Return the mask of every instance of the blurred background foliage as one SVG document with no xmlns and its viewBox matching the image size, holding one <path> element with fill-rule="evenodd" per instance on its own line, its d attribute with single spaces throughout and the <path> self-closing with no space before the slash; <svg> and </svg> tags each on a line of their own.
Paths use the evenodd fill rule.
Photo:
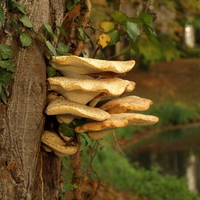
<svg viewBox="0 0 200 200">
<path fill-rule="evenodd" d="M 107 59 L 132 59 L 130 58 L 137 59 L 141 65 L 147 66 L 149 62 L 165 61 L 169 62 L 176 58 L 183 57 L 195 57 L 200 55 L 200 49 L 199 47 L 200 39 L 194 36 L 199 34 L 200 30 L 200 6 L 198 0 L 172 0 L 166 1 L 158 0 L 154 1 L 144 0 L 133 0 L 129 1 L 125 0 L 121 1 L 115 1 L 109 0 L 100 2 L 95 0 L 92 0 L 92 15 L 91 20 L 94 30 L 93 34 L 89 34 L 94 44 L 99 45 L 98 40 L 99 36 L 103 33 L 111 37 L 111 42 L 109 42 L 108 46 L 102 48 L 103 57 Z M 186 38 L 186 33 L 189 28 L 192 28 L 191 32 L 190 40 L 194 40 L 192 45 L 187 43 Z M 107 24 L 108 29 L 105 28 L 106 25 L 102 26 L 102 22 L 111 22 L 115 25 L 112 27 Z M 102 54 L 97 55 L 102 57 Z"/>
<path fill-rule="evenodd" d="M 145 111 L 146 114 L 152 114 L 158 116 L 160 120 L 158 124 L 148 127 L 127 127 L 116 130 L 114 135 L 110 134 L 101 141 L 89 141 L 86 135 L 82 141 L 84 145 L 82 155 L 82 169 L 85 175 L 84 179 L 88 179 L 95 184 L 97 189 L 105 183 L 120 191 L 125 191 L 127 200 L 200 200 L 198 193 L 200 182 L 200 175 L 197 170 L 200 165 L 199 152 L 200 140 L 199 136 L 200 104 L 197 102 L 199 98 L 199 93 L 192 94 L 193 91 L 197 92 L 199 83 L 198 79 L 200 71 L 192 70 L 200 67 L 197 63 L 200 55 L 200 37 L 198 37 L 200 30 L 200 2 L 197 0 L 170 0 L 166 1 L 158 0 L 107 0 L 101 1 L 95 0 L 91 0 L 92 6 L 92 12 L 91 21 L 86 32 L 90 42 L 87 46 L 84 53 L 86 56 L 110 60 L 124 60 L 135 59 L 137 64 L 136 69 L 145 69 L 146 74 L 136 73 L 136 76 L 131 74 L 132 79 L 136 78 L 136 94 L 152 99 L 154 104 L 149 111 Z M 194 65 L 193 60 L 183 69 L 193 67 L 184 74 L 184 78 L 182 81 L 182 76 L 176 79 L 176 75 L 183 70 L 181 64 L 176 67 L 177 73 L 173 75 L 174 71 L 171 70 L 170 84 L 166 86 L 166 91 L 159 87 L 167 82 L 162 82 L 162 78 L 169 75 L 168 71 L 162 71 L 162 64 L 168 62 L 169 64 L 166 68 L 171 65 L 172 61 L 178 58 L 183 59 L 197 58 Z M 70 177 L 68 169 L 69 162 L 67 158 L 63 158 L 63 177 L 64 179 L 63 192 L 70 191 L 74 186 L 69 184 Z M 193 79 L 196 85 L 189 85 L 187 90 L 180 83 L 187 83 Z M 169 87 L 177 84 L 181 86 L 175 92 Z M 195 187 L 190 188 L 190 181 L 195 181 Z M 141 87 L 140 81 L 145 83 L 147 88 Z M 153 72 L 155 74 L 154 79 L 149 80 Z M 161 81 L 156 80 L 159 76 L 162 72 Z M 196 158 L 191 162 L 192 156 Z M 152 64 L 163 62 L 157 65 Z M 192 98 L 187 98 L 188 94 Z M 183 90 L 182 94 L 179 90 Z"/>
</svg>

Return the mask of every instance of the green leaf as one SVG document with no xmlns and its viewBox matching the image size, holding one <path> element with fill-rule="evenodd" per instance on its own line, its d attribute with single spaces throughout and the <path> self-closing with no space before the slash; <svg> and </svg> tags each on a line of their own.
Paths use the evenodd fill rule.
<svg viewBox="0 0 200 200">
<path fill-rule="evenodd" d="M 129 18 L 128 17 L 127 22 L 132 22 L 137 24 L 141 27 L 144 23 L 142 19 L 138 18 Z"/>
<path fill-rule="evenodd" d="M 2 7 L 0 5 L 0 21 L 3 26 L 4 24 L 4 11 Z"/>
<path fill-rule="evenodd" d="M 8 72 L 3 72 L 5 73 L 0 74 L 0 82 L 5 85 L 8 85 L 12 79 L 12 73 Z"/>
<path fill-rule="evenodd" d="M 22 32 L 20 35 L 20 40 L 23 47 L 27 47 L 31 45 L 32 43 L 32 38 L 28 36 L 25 32 Z"/>
<path fill-rule="evenodd" d="M 100 23 L 100 27 L 105 31 L 103 32 L 108 32 L 114 29 L 115 25 L 113 22 L 105 21 L 104 21 Z"/>
<path fill-rule="evenodd" d="M 14 62 L 7 60 L 1 60 L 0 63 L 0 67 L 9 70 L 7 71 L 14 72 L 15 71 L 14 66 L 15 66 Z"/>
<path fill-rule="evenodd" d="M 1 94 L 3 86 L 3 85 L 0 81 L 0 94 Z"/>
<path fill-rule="evenodd" d="M 6 104 L 7 104 L 7 97 L 4 91 L 2 90 L 1 94 L 0 92 L 0 97 L 3 103 Z"/>
<path fill-rule="evenodd" d="M 21 32 L 20 28 L 17 21 L 13 18 L 12 17 L 10 18 L 12 25 L 19 31 L 17 32 Z"/>
<path fill-rule="evenodd" d="M 71 11 L 74 7 L 76 4 L 80 2 L 80 0 L 66 0 L 66 7 L 68 11 Z"/>
<path fill-rule="evenodd" d="M 29 18 L 25 15 L 21 17 L 20 20 L 23 24 L 24 26 L 29 28 L 33 28 L 33 26 Z"/>
<path fill-rule="evenodd" d="M 53 31 L 52 27 L 48 24 L 44 24 L 45 29 L 47 30 L 55 42 L 59 41 L 58 40 L 58 37 Z"/>
<path fill-rule="evenodd" d="M 138 24 L 136 23 L 131 22 L 127 22 L 126 25 L 126 29 L 127 33 L 134 42 L 140 34 L 140 28 Z"/>
<path fill-rule="evenodd" d="M 19 4 L 18 4 L 17 8 L 24 14 L 26 14 L 27 13 L 26 8 L 22 6 Z"/>
<path fill-rule="evenodd" d="M 131 41 L 131 43 L 130 43 L 132 48 L 138 56 L 139 52 L 140 53 L 139 47 L 137 42 L 135 41 Z"/>
<path fill-rule="evenodd" d="M 145 25 L 144 26 L 144 31 L 146 34 L 150 42 L 156 45 L 160 46 L 160 43 L 157 38 L 156 35 L 155 31 L 149 26 Z"/>
<path fill-rule="evenodd" d="M 75 135 L 75 133 L 74 126 L 70 125 L 71 124 L 61 123 L 60 126 L 61 132 L 66 136 L 70 137 L 74 137 Z"/>
<path fill-rule="evenodd" d="M 66 29 L 63 29 L 60 25 L 59 26 L 57 22 L 56 25 L 56 26 L 60 32 L 61 35 L 67 38 L 67 34 L 65 30 Z"/>
<path fill-rule="evenodd" d="M 8 91 L 7 85 L 6 87 L 3 83 L 3 88 L 6 95 L 9 96 L 10 94 L 9 89 Z"/>
<path fill-rule="evenodd" d="M 78 29 L 79 35 L 79 39 L 84 40 L 85 41 L 87 37 L 86 33 L 84 31 L 83 26 L 79 26 Z"/>
<path fill-rule="evenodd" d="M 153 20 L 153 16 L 152 15 L 142 11 L 139 16 L 143 21 L 146 25 L 150 25 L 151 24 Z"/>
<path fill-rule="evenodd" d="M 70 183 L 64 183 L 66 184 L 65 187 L 65 192 L 68 191 L 72 191 L 74 187 L 74 185 Z"/>
<path fill-rule="evenodd" d="M 46 42 L 45 40 L 46 45 L 53 56 L 56 56 L 57 55 L 55 47 L 50 43 L 51 42 L 47 40 Z"/>
<path fill-rule="evenodd" d="M 69 46 L 64 44 L 60 42 L 58 44 L 57 51 L 60 53 L 67 53 L 69 51 L 70 47 Z"/>
<path fill-rule="evenodd" d="M 14 0 L 9 0 L 8 2 L 8 6 L 10 10 L 16 9 L 16 8 L 24 14 L 26 14 L 27 13 L 26 8 L 21 5 L 21 4 Z"/>
<path fill-rule="evenodd" d="M 13 51 L 12 47 L 8 45 L 2 44 L 0 44 L 0 56 L 4 59 L 8 59 L 12 57 Z"/>
<path fill-rule="evenodd" d="M 144 25 L 144 31 L 148 37 L 148 35 L 152 35 L 156 36 L 156 34 L 154 30 L 152 30 L 154 29 L 150 27 L 152 26 Z"/>
<path fill-rule="evenodd" d="M 109 35 L 111 39 L 110 43 L 108 44 L 110 45 L 114 45 L 118 42 L 120 41 L 120 34 L 118 30 L 113 30 L 107 33 L 107 35 Z"/>
<path fill-rule="evenodd" d="M 150 42 L 156 45 L 160 46 L 160 42 L 158 40 L 156 36 L 152 35 L 147 35 L 148 38 Z"/>
<path fill-rule="evenodd" d="M 47 72 L 47 76 L 50 77 L 54 77 L 56 74 L 56 69 L 50 66 L 48 66 L 46 70 Z"/>
<path fill-rule="evenodd" d="M 86 123 L 86 119 L 74 119 L 72 123 L 74 126 L 81 126 L 85 124 Z"/>
<path fill-rule="evenodd" d="M 7 70 L 11 72 L 15 72 L 15 67 L 14 69 L 15 63 L 11 61 L 9 62 L 11 62 L 9 66 L 8 65 Z"/>
<path fill-rule="evenodd" d="M 17 2 L 13 0 L 9 0 L 8 3 L 8 7 L 10 10 L 14 10 L 13 9 L 17 8 Z"/>
<path fill-rule="evenodd" d="M 122 25 L 125 25 L 128 19 L 128 17 L 122 12 L 118 11 L 114 11 L 111 15 L 112 18 L 118 23 Z"/>
<path fill-rule="evenodd" d="M 87 137 L 86 137 L 83 135 L 81 135 L 81 137 L 83 140 L 83 142 L 81 141 L 82 144 L 84 141 L 84 145 L 87 146 L 88 146 L 89 142 L 88 143 Z"/>
</svg>

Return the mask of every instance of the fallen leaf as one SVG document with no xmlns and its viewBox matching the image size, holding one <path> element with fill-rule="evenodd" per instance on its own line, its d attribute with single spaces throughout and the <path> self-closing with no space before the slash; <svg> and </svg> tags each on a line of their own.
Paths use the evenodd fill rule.
<svg viewBox="0 0 200 200">
<path fill-rule="evenodd" d="M 98 39 L 98 43 L 102 48 L 106 48 L 104 47 L 108 46 L 109 42 L 110 44 L 111 38 L 109 35 L 105 34 L 101 34 Z"/>
</svg>

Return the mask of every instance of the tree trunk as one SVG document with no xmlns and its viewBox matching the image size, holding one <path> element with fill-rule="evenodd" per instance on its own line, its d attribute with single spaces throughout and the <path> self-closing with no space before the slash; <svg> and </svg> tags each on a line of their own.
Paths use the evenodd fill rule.
<svg viewBox="0 0 200 200">
<path fill-rule="evenodd" d="M 195 154 L 191 151 L 189 156 L 188 159 L 186 171 L 186 176 L 188 180 L 188 189 L 192 191 L 197 191 L 197 176 L 196 172 L 197 168 L 197 158 Z"/>
<path fill-rule="evenodd" d="M 6 43 L 12 46 L 14 50 L 14 60 L 16 64 L 16 71 L 13 77 L 12 89 L 11 96 L 7 105 L 0 104 L 0 199 L 3 200 L 51 200 L 55 200 L 59 198 L 60 182 L 60 160 L 56 157 L 52 155 L 50 157 L 47 153 L 40 151 L 40 144 L 41 134 L 44 128 L 44 112 L 46 97 L 46 66 L 44 52 L 44 48 L 39 42 L 33 41 L 33 44 L 27 48 L 22 48 L 19 46 L 15 35 L 7 35 L 1 31 L 0 36 L 0 43 Z M 45 22 L 53 25 L 55 21 L 61 23 L 64 13 L 64 8 L 65 0 L 22 0 L 18 1 L 23 6 L 27 8 L 28 15 L 33 24 L 35 32 L 39 34 L 40 29 Z"/>
</svg>

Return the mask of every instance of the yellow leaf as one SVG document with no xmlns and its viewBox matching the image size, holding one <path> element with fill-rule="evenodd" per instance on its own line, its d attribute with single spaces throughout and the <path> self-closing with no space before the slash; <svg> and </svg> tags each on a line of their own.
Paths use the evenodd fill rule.
<svg viewBox="0 0 200 200">
<path fill-rule="evenodd" d="M 105 34 L 101 34 L 98 39 L 98 44 L 103 48 L 104 48 L 110 43 L 111 39 L 111 37 L 110 36 Z"/>
<path fill-rule="evenodd" d="M 105 31 L 103 32 L 108 32 L 114 29 L 114 23 L 112 22 L 105 21 L 100 23 L 100 27 Z"/>
</svg>

